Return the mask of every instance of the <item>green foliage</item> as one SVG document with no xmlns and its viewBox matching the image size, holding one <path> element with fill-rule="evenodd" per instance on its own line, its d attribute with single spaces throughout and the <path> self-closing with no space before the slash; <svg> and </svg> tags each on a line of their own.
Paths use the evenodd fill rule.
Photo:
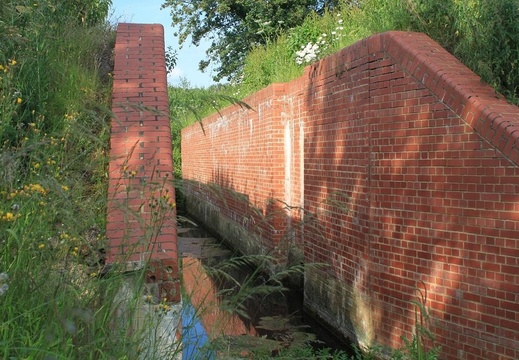
<svg viewBox="0 0 519 360">
<path fill-rule="evenodd" d="M 359 19 L 357 23 L 362 23 L 360 9 L 356 6 L 349 6 L 342 8 L 337 8 L 333 11 L 326 11 L 321 15 L 309 15 L 302 25 L 294 27 L 285 34 L 280 35 L 277 40 L 254 48 L 247 56 L 243 70 L 243 80 L 238 85 L 241 93 L 249 94 L 259 90 L 271 83 L 289 81 L 301 75 L 305 65 L 315 61 L 340 49 L 360 39 L 368 33 L 364 27 L 359 28 L 355 19 Z"/>
<path fill-rule="evenodd" d="M 179 40 L 182 45 L 190 36 L 193 44 L 198 45 L 203 37 L 212 41 L 211 45 L 207 52 L 208 60 L 200 62 L 200 70 L 205 69 L 211 62 L 219 64 L 215 78 L 217 80 L 224 78 L 232 79 L 239 75 L 245 56 L 254 46 L 266 44 L 288 29 L 301 24 L 305 17 L 314 12 L 321 12 L 325 9 L 335 6 L 339 1 L 293 0 L 258 1 L 242 0 L 222 0 L 218 1 L 206 0 L 196 0 L 187 2 L 180 0 L 165 0 L 162 8 L 170 8 L 173 23 L 179 26 Z"/>
<path fill-rule="evenodd" d="M 411 20 L 410 29 L 426 33 L 441 44 L 498 91 L 504 94 L 512 102 L 519 104 L 519 3 L 515 0 L 452 0 L 439 2 L 430 0 L 414 0 L 409 2 L 407 7 Z"/>
<path fill-rule="evenodd" d="M 246 59 L 243 70 L 243 79 L 239 84 L 237 91 L 238 96 L 245 96 L 253 93 L 267 86 L 272 83 L 288 81 L 302 74 L 302 68 L 296 65 L 293 61 L 292 55 L 286 51 L 287 38 L 284 36 L 280 36 L 277 42 L 270 43 L 265 46 L 258 46 L 252 49 Z"/>
<path fill-rule="evenodd" d="M 110 112 L 109 105 L 111 86 L 108 75 L 103 81 L 100 75 L 107 75 L 114 36 L 113 30 L 102 25 L 104 10 L 95 6 L 110 3 L 95 1 L 5 1 L 0 4 L 0 271 L 1 275 L 0 313 L 0 357 L 4 359 L 19 358 L 67 358 L 88 359 L 119 358 L 137 349 L 137 342 L 121 330 L 113 328 L 113 311 L 122 277 L 98 278 L 103 258 L 101 250 L 104 246 L 104 226 L 106 210 L 106 170 Z"/>
<path fill-rule="evenodd" d="M 439 357 L 441 349 L 440 347 L 433 347 L 432 349 L 428 349 L 427 344 L 434 342 L 435 337 L 428 327 L 430 318 L 428 310 L 426 306 L 427 298 L 427 291 L 425 283 L 421 282 L 423 289 L 417 288 L 418 296 L 412 303 L 415 307 L 415 330 L 411 339 L 403 338 L 404 346 L 394 352 L 392 358 L 396 360 L 435 360 Z"/>
<path fill-rule="evenodd" d="M 290 29 L 279 36 L 278 40 L 259 44 L 248 53 L 243 70 L 244 77 L 242 87 L 249 93 L 260 89 L 273 82 L 284 81 L 300 76 L 303 66 L 320 59 L 338 50 L 375 33 L 391 30 L 406 30 L 424 32 L 453 54 L 499 92 L 503 94 L 513 103 L 519 104 L 519 3 L 515 0 L 448 0 L 444 1 L 426 0 L 364 0 L 356 2 L 350 2 L 333 7 L 333 11 L 324 12 L 321 16 L 307 16 L 303 23 Z"/>
</svg>

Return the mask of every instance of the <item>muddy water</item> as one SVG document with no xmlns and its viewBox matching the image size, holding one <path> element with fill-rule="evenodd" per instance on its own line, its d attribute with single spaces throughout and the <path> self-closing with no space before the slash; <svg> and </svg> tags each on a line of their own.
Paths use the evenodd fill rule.
<svg viewBox="0 0 519 360">
<path fill-rule="evenodd" d="M 259 349 L 266 350 L 274 354 L 283 347 L 300 347 L 309 341 L 316 346 L 323 346 L 351 352 L 351 347 L 337 338 L 304 312 L 303 307 L 303 295 L 301 289 L 293 289 L 289 291 L 279 291 L 278 283 L 269 281 L 259 269 L 251 265 L 250 259 L 238 255 L 193 221 L 179 221 L 178 235 L 179 249 L 183 278 L 184 301 L 189 300 L 196 315 L 196 321 L 202 325 L 211 344 L 218 347 L 219 354 L 230 356 L 245 355 L 249 350 Z"/>
</svg>

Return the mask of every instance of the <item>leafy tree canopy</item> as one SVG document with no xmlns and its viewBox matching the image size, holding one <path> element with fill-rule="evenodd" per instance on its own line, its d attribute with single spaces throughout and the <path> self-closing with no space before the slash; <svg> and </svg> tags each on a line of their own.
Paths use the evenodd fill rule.
<svg viewBox="0 0 519 360">
<path fill-rule="evenodd" d="M 207 52 L 208 58 L 199 64 L 200 69 L 204 71 L 210 63 L 218 64 L 214 78 L 217 81 L 223 78 L 231 79 L 237 75 L 242 66 L 244 57 L 253 46 L 264 44 L 273 39 L 282 32 L 295 26 L 300 25 L 306 16 L 313 12 L 322 12 L 326 9 L 337 5 L 341 0 L 195 0 L 165 0 L 161 8 L 170 8 L 173 25 L 179 26 L 179 41 L 181 45 L 190 38 L 193 45 L 198 45 L 203 38 L 209 39 L 211 43 Z"/>
</svg>

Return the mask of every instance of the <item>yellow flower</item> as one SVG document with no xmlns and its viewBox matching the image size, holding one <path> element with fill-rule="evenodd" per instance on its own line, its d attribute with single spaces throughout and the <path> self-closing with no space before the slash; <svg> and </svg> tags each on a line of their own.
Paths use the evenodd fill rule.
<svg viewBox="0 0 519 360">
<path fill-rule="evenodd" d="M 33 192 L 39 192 L 39 193 L 44 195 L 48 193 L 48 190 L 43 187 L 39 184 L 31 184 L 29 185 L 24 187 L 25 189 L 30 191 Z M 38 166 L 39 168 L 39 163 Z"/>
<path fill-rule="evenodd" d="M 14 220 L 15 217 L 13 213 L 7 212 L 3 217 L 5 221 L 9 221 Z"/>
<path fill-rule="evenodd" d="M 3 65 L 0 64 L 0 71 L 3 71 L 5 69 Z"/>
<path fill-rule="evenodd" d="M 18 104 L 21 104 L 22 102 L 22 100 L 19 96 L 16 100 L 17 105 Z"/>
<path fill-rule="evenodd" d="M 10 62 L 10 65 L 13 66 L 17 64 L 16 60 L 14 59 L 13 58 Z"/>
<path fill-rule="evenodd" d="M 38 246 L 38 250 L 39 248 L 40 250 L 44 248 L 45 248 L 45 244 L 39 244 Z"/>
<path fill-rule="evenodd" d="M 65 185 L 63 185 L 61 186 L 63 191 L 67 191 L 70 189 Z"/>
</svg>

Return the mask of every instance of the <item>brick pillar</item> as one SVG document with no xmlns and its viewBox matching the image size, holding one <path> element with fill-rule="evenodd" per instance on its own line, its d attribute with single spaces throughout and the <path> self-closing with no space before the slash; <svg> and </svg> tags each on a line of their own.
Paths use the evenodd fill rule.
<svg viewBox="0 0 519 360">
<path fill-rule="evenodd" d="M 164 31 L 161 24 L 134 24 L 122 23 L 118 25 L 115 49 L 115 63 L 113 80 L 111 140 L 109 175 L 107 234 L 109 242 L 107 263 L 113 265 L 123 265 L 128 269 L 147 266 L 147 280 L 159 285 L 159 296 L 170 301 L 180 301 L 177 247 L 175 193 L 173 182 L 173 166 L 165 58 Z"/>
</svg>

